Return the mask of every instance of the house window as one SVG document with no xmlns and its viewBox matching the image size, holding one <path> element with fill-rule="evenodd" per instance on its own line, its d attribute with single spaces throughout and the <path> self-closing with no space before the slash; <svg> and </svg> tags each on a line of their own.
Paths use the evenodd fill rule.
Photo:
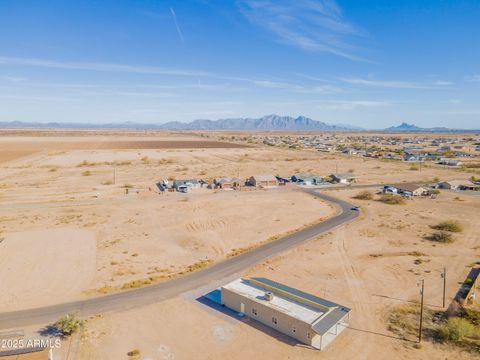
<svg viewBox="0 0 480 360">
<path fill-rule="evenodd" d="M 257 310 L 254 308 L 252 308 L 252 314 L 257 315 L 258 315 Z"/>
<path fill-rule="evenodd" d="M 292 328 L 292 332 L 295 333 L 296 331 L 296 329 L 294 325 Z"/>
<path fill-rule="evenodd" d="M 307 338 L 310 339 L 311 337 L 311 335 L 308 331 L 307 336 Z"/>
<path fill-rule="evenodd" d="M 275 325 L 276 323 L 277 325 L 278 321 L 276 317 L 272 317 L 272 321 Z"/>
</svg>

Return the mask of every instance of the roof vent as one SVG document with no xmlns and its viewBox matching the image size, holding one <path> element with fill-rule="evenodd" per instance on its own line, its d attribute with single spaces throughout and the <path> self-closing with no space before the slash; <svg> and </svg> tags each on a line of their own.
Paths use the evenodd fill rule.
<svg viewBox="0 0 480 360">
<path fill-rule="evenodd" d="M 266 292 L 264 296 L 264 299 L 267 301 L 272 301 L 274 296 L 272 292 L 268 291 L 270 292 Z"/>
</svg>

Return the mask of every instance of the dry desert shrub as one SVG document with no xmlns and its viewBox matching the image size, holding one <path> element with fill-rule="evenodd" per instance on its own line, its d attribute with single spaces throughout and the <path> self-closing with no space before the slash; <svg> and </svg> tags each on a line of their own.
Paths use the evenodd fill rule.
<svg viewBox="0 0 480 360">
<path fill-rule="evenodd" d="M 362 191 L 353 197 L 354 199 L 363 200 L 372 200 L 373 198 L 373 194 L 371 192 L 367 191 Z"/>
<path fill-rule="evenodd" d="M 396 195 L 388 194 L 384 194 L 377 200 L 386 204 L 393 205 L 398 205 L 405 204 L 405 200 L 403 197 Z"/>
<path fill-rule="evenodd" d="M 406 304 L 391 309 L 389 313 L 387 318 L 388 330 L 399 336 L 404 339 L 408 339 L 413 337 L 417 335 L 420 311 L 420 308 L 418 304 Z"/>
<path fill-rule="evenodd" d="M 432 241 L 443 243 L 449 243 L 453 242 L 453 237 L 451 233 L 443 231 L 439 231 L 435 232 L 430 235 L 426 236 L 426 239 Z"/>
<path fill-rule="evenodd" d="M 463 231 L 463 227 L 462 226 L 458 221 L 454 220 L 448 220 L 444 221 L 439 223 L 439 224 L 432 226 L 432 228 L 441 231 L 446 231 L 450 232 L 459 233 Z"/>
</svg>

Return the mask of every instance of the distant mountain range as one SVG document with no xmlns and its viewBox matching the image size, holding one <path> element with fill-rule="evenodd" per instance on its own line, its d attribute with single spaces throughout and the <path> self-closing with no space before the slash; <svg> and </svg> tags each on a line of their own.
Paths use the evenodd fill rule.
<svg viewBox="0 0 480 360">
<path fill-rule="evenodd" d="M 262 130 L 266 131 L 270 130 L 285 131 L 334 130 L 340 131 L 353 130 L 361 130 L 360 128 L 347 125 L 332 125 L 302 116 L 295 117 L 273 115 L 269 115 L 259 118 L 234 118 L 214 120 L 201 119 L 190 122 L 169 122 L 162 124 L 145 124 L 132 122 L 120 123 L 97 124 L 79 123 L 59 123 L 55 122 L 47 123 L 38 123 L 14 121 L 10 122 L 0 122 L 0 127 L 7 128 L 79 128 L 86 129 L 90 128 L 95 129 L 101 128 L 108 129 L 158 129 L 181 130 Z"/>
<path fill-rule="evenodd" d="M 188 123 L 176 122 L 171 122 L 161 125 L 162 128 L 169 129 L 213 130 L 281 130 L 285 131 L 318 130 L 348 130 L 359 129 L 352 126 L 344 125 L 332 125 L 319 121 L 308 118 L 304 116 L 293 117 L 287 116 L 280 116 L 272 114 L 259 118 L 234 118 L 215 120 L 196 120 Z"/>
<path fill-rule="evenodd" d="M 413 124 L 409 124 L 405 122 L 403 122 L 398 126 L 394 126 L 384 129 L 384 131 L 391 132 L 447 132 L 470 131 L 475 131 L 473 130 L 452 129 L 444 127 L 423 128 Z"/>
<path fill-rule="evenodd" d="M 366 129 L 349 125 L 340 124 L 334 125 L 308 118 L 304 116 L 293 117 L 287 116 L 281 116 L 272 114 L 259 118 L 233 118 L 214 120 L 201 119 L 188 122 L 169 122 L 161 124 L 148 124 L 132 122 L 95 124 L 87 123 L 60 123 L 56 122 L 44 123 L 14 121 L 8 122 L 0 122 L 0 128 L 32 128 L 45 129 L 49 128 L 68 129 L 157 129 L 180 130 L 247 130 L 270 131 L 361 131 Z M 473 130 L 451 129 L 443 127 L 423 128 L 410 124 L 404 122 L 398 126 L 394 126 L 379 130 L 377 131 L 396 132 L 441 132 L 480 131 L 478 130 Z"/>
</svg>

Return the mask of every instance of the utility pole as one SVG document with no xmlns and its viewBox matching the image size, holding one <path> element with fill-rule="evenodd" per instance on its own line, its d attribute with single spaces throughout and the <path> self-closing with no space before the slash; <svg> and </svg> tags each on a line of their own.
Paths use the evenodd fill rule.
<svg viewBox="0 0 480 360">
<path fill-rule="evenodd" d="M 116 182 L 116 170 L 114 166 L 113 168 L 113 182 L 114 186 Z"/>
<path fill-rule="evenodd" d="M 445 308 L 446 304 L 446 267 L 443 268 L 443 274 L 442 272 L 441 276 L 443 279 L 443 308 Z"/>
<path fill-rule="evenodd" d="M 423 317 L 424 297 L 424 279 L 422 279 L 421 282 L 421 292 L 420 290 L 421 298 L 420 319 L 419 325 L 418 342 L 421 343 L 422 339 L 422 335 Z"/>
</svg>

